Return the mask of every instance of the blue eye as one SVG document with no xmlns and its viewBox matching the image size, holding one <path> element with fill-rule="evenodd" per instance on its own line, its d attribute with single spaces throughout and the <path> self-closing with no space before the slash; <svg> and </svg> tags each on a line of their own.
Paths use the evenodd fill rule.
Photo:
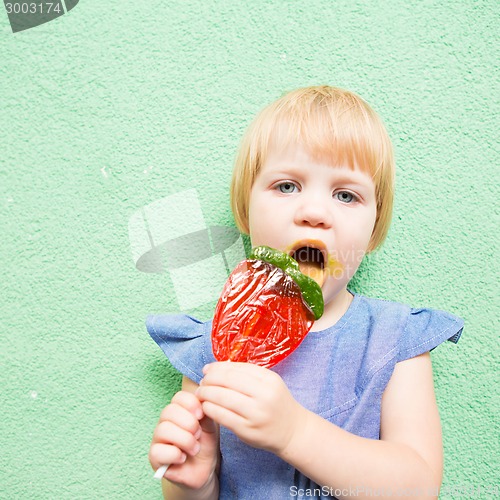
<svg viewBox="0 0 500 500">
<path fill-rule="evenodd" d="M 337 193 L 336 194 L 338 200 L 345 203 L 350 203 L 353 201 L 357 201 L 357 197 L 351 193 L 346 191 L 342 191 Z"/>
<path fill-rule="evenodd" d="M 284 183 L 280 183 L 277 187 L 281 193 L 288 194 L 293 193 L 296 188 L 295 184 L 294 184 L 291 182 L 282 182 Z"/>
</svg>

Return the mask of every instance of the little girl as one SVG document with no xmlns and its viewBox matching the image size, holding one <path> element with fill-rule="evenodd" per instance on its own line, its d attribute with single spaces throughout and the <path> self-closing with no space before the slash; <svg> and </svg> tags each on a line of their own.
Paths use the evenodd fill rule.
<svg viewBox="0 0 500 500">
<path fill-rule="evenodd" d="M 443 462 L 440 420 L 434 393 L 430 351 L 445 340 L 458 341 L 464 322 L 450 313 L 367 297 L 353 292 L 347 287 L 365 255 L 381 246 L 390 226 L 393 205 L 394 163 L 391 143 L 380 119 L 363 99 L 350 92 L 325 85 L 295 90 L 268 106 L 256 117 L 243 138 L 235 164 L 231 189 L 232 209 L 239 229 L 250 236 L 253 246 L 265 245 L 284 251 L 299 242 L 312 242 L 341 264 L 341 271 L 326 277 L 322 287 L 326 311 L 296 350 L 271 370 L 247 363 L 214 362 L 210 341 L 211 322 L 203 323 L 187 315 L 160 315 L 147 317 L 147 330 L 183 376 L 182 389 L 164 409 L 154 433 L 149 455 L 152 468 L 169 465 L 162 481 L 164 495 L 170 499 L 283 499 L 292 497 L 331 498 L 390 496 L 436 498 L 441 484 Z"/>
</svg>

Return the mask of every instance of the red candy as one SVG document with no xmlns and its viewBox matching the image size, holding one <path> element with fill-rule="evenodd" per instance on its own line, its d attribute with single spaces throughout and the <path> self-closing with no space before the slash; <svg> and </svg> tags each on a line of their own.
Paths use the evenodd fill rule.
<svg viewBox="0 0 500 500">
<path fill-rule="evenodd" d="M 269 368 L 276 364 L 295 350 L 305 337 L 311 328 L 315 319 L 313 314 L 304 301 L 298 285 L 288 274 L 272 264 L 259 260 L 245 260 L 236 267 L 227 280 L 216 308 L 212 326 L 212 347 L 215 358 L 219 361 L 249 362 Z"/>
</svg>

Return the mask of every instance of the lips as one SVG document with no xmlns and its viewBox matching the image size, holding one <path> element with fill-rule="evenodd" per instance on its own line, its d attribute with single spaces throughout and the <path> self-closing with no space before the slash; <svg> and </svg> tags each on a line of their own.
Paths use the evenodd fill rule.
<svg viewBox="0 0 500 500">
<path fill-rule="evenodd" d="M 305 239 L 296 242 L 284 251 L 297 261 L 301 272 L 316 281 L 321 288 L 326 278 L 331 259 L 326 246 L 321 240 Z"/>
</svg>

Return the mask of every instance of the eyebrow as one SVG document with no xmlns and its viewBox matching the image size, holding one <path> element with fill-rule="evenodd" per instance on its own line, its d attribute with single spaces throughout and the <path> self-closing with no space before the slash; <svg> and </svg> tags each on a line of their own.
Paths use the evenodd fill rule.
<svg viewBox="0 0 500 500">
<path fill-rule="evenodd" d="M 345 183 L 354 186 L 364 187 L 369 189 L 371 187 L 369 183 L 372 178 L 367 174 L 363 172 L 363 177 L 360 177 L 355 171 L 341 167 L 330 167 L 337 172 L 334 178 L 335 182 Z M 291 164 L 280 164 L 268 174 L 276 177 L 282 175 L 284 176 L 291 175 L 300 177 L 303 176 L 303 172 L 302 167 Z M 337 174 L 338 170 L 342 170 L 341 172 Z"/>
<path fill-rule="evenodd" d="M 355 185 L 363 187 L 370 187 L 370 180 L 372 180 L 370 176 L 360 178 L 356 175 L 351 175 L 343 173 L 338 176 L 336 176 L 334 181 L 344 183 Z"/>
</svg>

